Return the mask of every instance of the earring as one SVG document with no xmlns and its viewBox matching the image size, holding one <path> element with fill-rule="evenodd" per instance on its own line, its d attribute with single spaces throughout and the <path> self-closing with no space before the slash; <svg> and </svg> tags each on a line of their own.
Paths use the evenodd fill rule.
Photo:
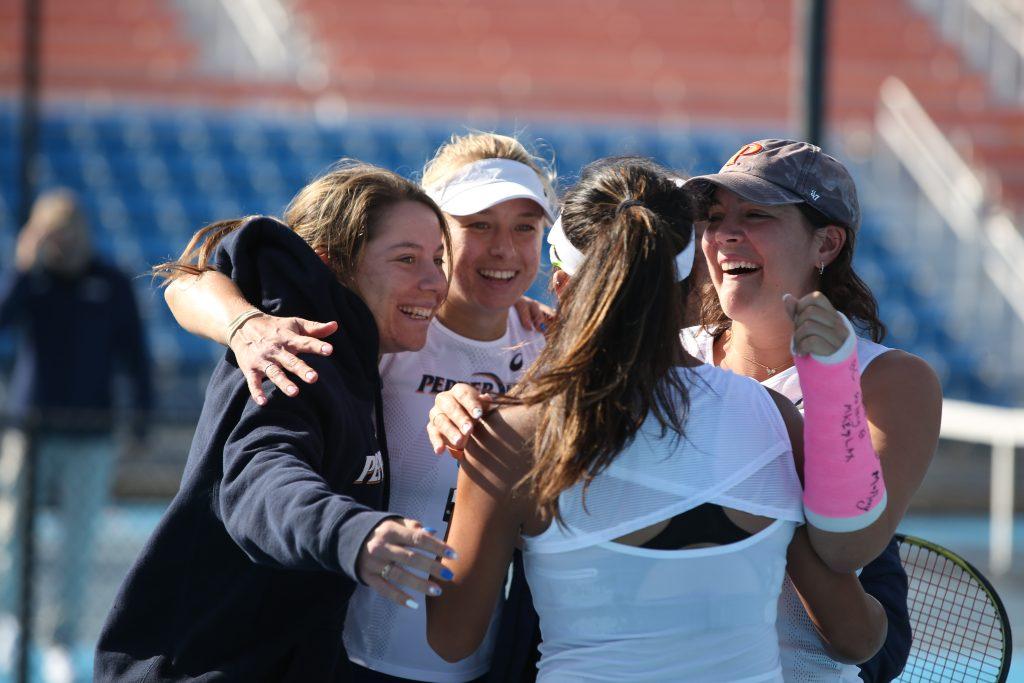
<svg viewBox="0 0 1024 683">
<path fill-rule="evenodd" d="M 825 267 L 823 262 L 820 262 L 819 265 L 819 275 L 823 275 L 824 270 L 824 266 Z"/>
</svg>

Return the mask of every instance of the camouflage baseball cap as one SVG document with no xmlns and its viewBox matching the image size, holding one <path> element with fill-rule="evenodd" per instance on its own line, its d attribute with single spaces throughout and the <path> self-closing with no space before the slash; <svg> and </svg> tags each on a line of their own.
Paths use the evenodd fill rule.
<svg viewBox="0 0 1024 683">
<path fill-rule="evenodd" d="M 748 201 L 764 205 L 807 203 L 829 219 L 855 230 L 859 229 L 860 212 L 855 185 L 851 176 L 841 163 L 811 143 L 774 139 L 765 139 L 745 145 L 733 155 L 718 173 L 692 177 L 686 185 L 700 185 L 712 184 L 728 189 Z"/>
</svg>

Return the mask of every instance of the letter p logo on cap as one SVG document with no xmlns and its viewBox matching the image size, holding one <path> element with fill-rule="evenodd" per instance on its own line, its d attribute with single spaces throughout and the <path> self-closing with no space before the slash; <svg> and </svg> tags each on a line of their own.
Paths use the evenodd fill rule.
<svg viewBox="0 0 1024 683">
<path fill-rule="evenodd" d="M 764 149 L 762 145 L 758 143 L 750 143 L 745 145 L 730 158 L 724 167 L 728 167 L 737 163 L 741 157 L 756 155 Z"/>
</svg>

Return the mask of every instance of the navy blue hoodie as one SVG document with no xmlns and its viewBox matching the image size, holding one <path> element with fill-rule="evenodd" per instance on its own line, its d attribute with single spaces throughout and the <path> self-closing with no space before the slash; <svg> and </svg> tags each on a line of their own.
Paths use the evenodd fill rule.
<svg viewBox="0 0 1024 683">
<path fill-rule="evenodd" d="M 265 382 L 268 403 L 262 408 L 250 400 L 245 381 L 229 350 L 213 372 L 179 491 L 121 587 L 98 641 L 94 671 L 95 681 L 329 681 L 344 658 L 340 637 L 347 602 L 356 584 L 356 558 L 367 535 L 385 516 L 387 475 L 386 447 L 378 440 L 374 414 L 379 415 L 378 334 L 371 313 L 361 299 L 339 284 L 332 273 L 297 235 L 273 219 L 257 217 L 226 238 L 216 252 L 216 268 L 233 279 L 247 299 L 273 315 L 339 321 L 341 331 L 329 339 L 335 348 L 331 357 L 304 357 L 320 378 L 293 399 Z"/>
</svg>

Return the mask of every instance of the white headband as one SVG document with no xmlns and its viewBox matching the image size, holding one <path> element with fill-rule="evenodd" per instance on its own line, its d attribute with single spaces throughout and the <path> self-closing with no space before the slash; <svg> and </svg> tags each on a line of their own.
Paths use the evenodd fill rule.
<svg viewBox="0 0 1024 683">
<path fill-rule="evenodd" d="M 553 220 L 554 216 L 542 182 L 536 171 L 528 165 L 514 160 L 499 158 L 488 158 L 466 165 L 443 185 L 427 188 L 426 192 L 445 213 L 456 216 L 470 215 L 489 208 L 503 201 L 521 198 L 531 199 L 538 203 L 549 220 Z"/>
<path fill-rule="evenodd" d="M 561 216 L 559 216 L 549 232 L 547 239 L 550 246 L 549 253 L 550 261 L 570 276 L 575 275 L 584 259 L 584 254 L 577 249 L 568 239 L 562 227 Z M 691 240 L 687 247 L 675 256 L 676 281 L 681 282 L 689 276 L 692 270 L 695 254 L 695 233 L 691 225 Z"/>
</svg>

